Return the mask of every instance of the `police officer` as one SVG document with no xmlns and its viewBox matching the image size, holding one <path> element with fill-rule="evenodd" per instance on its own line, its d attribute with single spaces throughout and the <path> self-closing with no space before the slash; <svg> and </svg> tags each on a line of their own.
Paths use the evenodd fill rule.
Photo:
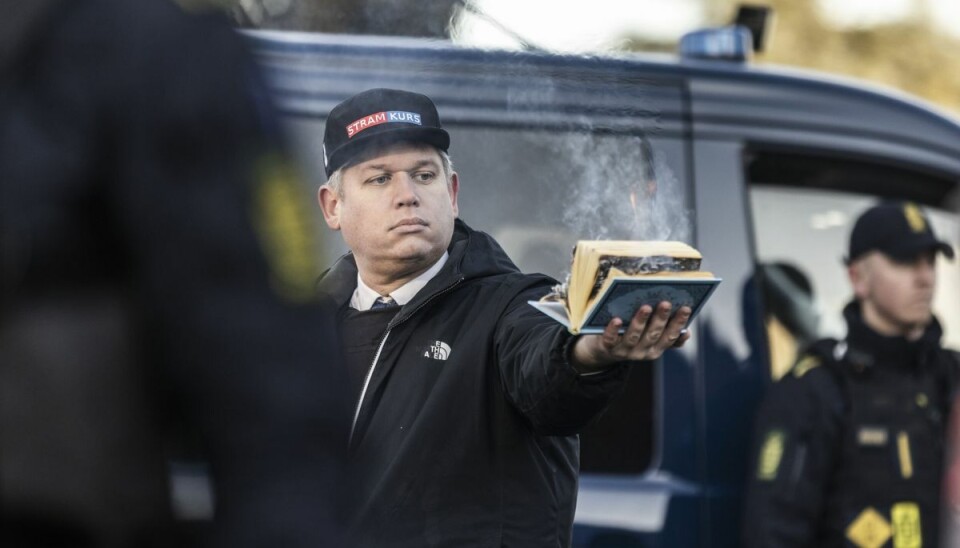
<svg viewBox="0 0 960 548">
<path fill-rule="evenodd" d="M 338 491 L 350 412 L 339 387 L 346 382 L 336 356 L 333 313 L 313 298 L 317 253 L 300 186 L 279 142 L 272 115 L 240 37 L 215 16 L 189 17 L 168 0 L 0 0 L 0 547 L 70 547 L 185 546 L 195 535 L 178 533 L 207 519 L 209 497 L 195 496 L 203 474 L 167 474 L 172 457 L 208 463 L 213 480 L 213 538 L 218 546 L 334 546 L 340 520 Z"/>
<path fill-rule="evenodd" d="M 954 354 L 940 347 L 941 328 L 931 309 L 936 280 L 935 264 L 938 253 L 953 259 L 953 248 L 936 237 L 926 216 L 912 203 L 887 202 L 868 209 L 856 222 L 849 241 L 848 270 L 855 298 L 843 311 L 848 327 L 846 339 L 816 341 L 782 380 L 770 388 L 757 416 L 754 458 L 750 466 L 744 516 L 745 545 L 752 547 L 809 546 L 905 547 L 937 546 L 944 425 L 959 364 Z"/>
</svg>

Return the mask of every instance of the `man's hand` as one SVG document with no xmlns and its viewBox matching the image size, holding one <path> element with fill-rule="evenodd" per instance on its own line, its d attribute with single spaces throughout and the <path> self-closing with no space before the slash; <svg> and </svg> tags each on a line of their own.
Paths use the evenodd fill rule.
<svg viewBox="0 0 960 548">
<path fill-rule="evenodd" d="M 598 370 L 617 362 L 626 361 L 652 360 L 658 358 L 669 348 L 682 346 L 690 337 L 689 333 L 683 329 L 693 311 L 688 307 L 681 307 L 671 320 L 670 316 L 671 308 L 670 302 L 660 302 L 654 314 L 650 306 L 644 305 L 639 309 L 622 335 L 618 333 L 623 321 L 619 318 L 613 318 L 600 335 L 583 335 L 575 342 L 572 354 L 573 366 L 582 373 Z"/>
</svg>

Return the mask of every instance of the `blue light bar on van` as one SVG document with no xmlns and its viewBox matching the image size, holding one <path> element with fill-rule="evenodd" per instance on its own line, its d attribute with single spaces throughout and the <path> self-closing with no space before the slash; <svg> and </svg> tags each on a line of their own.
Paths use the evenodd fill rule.
<svg viewBox="0 0 960 548">
<path fill-rule="evenodd" d="M 751 55 L 753 50 L 751 33 L 747 28 L 739 25 L 733 25 L 717 28 L 711 28 L 690 32 L 681 38 L 679 49 L 683 58 L 724 60 L 731 61 L 746 61 Z"/>
</svg>

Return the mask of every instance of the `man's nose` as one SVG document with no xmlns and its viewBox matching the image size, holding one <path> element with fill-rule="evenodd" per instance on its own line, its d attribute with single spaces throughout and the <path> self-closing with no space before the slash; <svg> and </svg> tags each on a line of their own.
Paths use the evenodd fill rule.
<svg viewBox="0 0 960 548">
<path fill-rule="evenodd" d="M 396 193 L 394 199 L 397 207 L 412 206 L 414 207 L 419 205 L 419 189 L 414 178 L 407 174 L 401 173 L 396 176 L 395 181 L 396 182 L 395 189 Z"/>
<path fill-rule="evenodd" d="M 918 284 L 924 287 L 934 286 L 936 279 L 936 273 L 935 264 L 933 261 L 923 260 L 919 260 L 915 266 L 916 278 Z"/>
<path fill-rule="evenodd" d="M 420 190 L 417 186 L 417 182 L 409 175 L 404 173 L 397 176 L 396 180 L 397 182 L 396 189 L 397 193 L 394 199 L 398 207 L 415 207 L 420 205 Z"/>
</svg>

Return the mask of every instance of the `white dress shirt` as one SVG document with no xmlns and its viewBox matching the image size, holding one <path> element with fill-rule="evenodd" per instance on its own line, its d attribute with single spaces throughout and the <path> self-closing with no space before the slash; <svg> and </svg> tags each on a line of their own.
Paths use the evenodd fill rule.
<svg viewBox="0 0 960 548">
<path fill-rule="evenodd" d="M 412 300 L 415 296 L 431 279 L 437 275 L 450 256 L 445 251 L 441 258 L 424 273 L 395 290 L 388 295 L 381 295 L 364 283 L 358 271 L 357 280 L 357 286 L 351 298 L 350 307 L 360 311 L 370 310 L 376 300 L 381 297 L 388 297 L 393 299 L 398 305 L 403 306 Z"/>
</svg>

